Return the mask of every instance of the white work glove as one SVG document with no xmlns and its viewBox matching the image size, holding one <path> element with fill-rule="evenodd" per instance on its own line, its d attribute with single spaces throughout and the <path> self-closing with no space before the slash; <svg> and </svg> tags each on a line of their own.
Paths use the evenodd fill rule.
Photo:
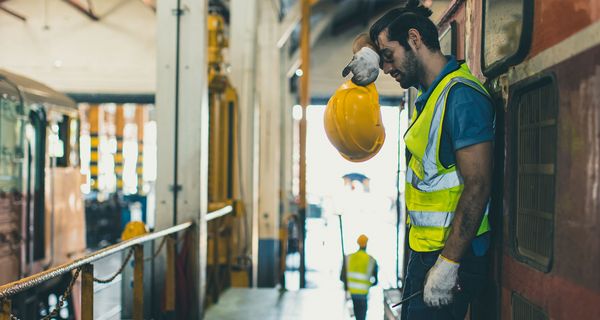
<svg viewBox="0 0 600 320">
<path fill-rule="evenodd" d="M 423 296 L 426 305 L 432 307 L 440 307 L 445 306 L 451 303 L 456 289 L 458 289 L 458 272 L 460 264 L 439 255 L 439 256 L 436 262 L 426 275 Z"/>
<path fill-rule="evenodd" d="M 364 47 L 355 53 L 349 64 L 343 69 L 342 76 L 346 77 L 351 71 L 353 74 L 352 80 L 356 85 L 365 86 L 373 82 L 377 79 L 379 72 L 379 54 L 369 47 Z"/>
</svg>

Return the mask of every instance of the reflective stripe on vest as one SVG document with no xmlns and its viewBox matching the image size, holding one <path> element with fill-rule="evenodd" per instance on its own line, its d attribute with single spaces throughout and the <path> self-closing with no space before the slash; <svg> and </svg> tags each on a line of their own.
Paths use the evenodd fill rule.
<svg viewBox="0 0 600 320">
<path fill-rule="evenodd" d="M 464 187 L 463 180 L 455 166 L 446 169 L 439 160 L 439 148 L 447 97 L 451 89 L 455 84 L 462 83 L 489 97 L 488 93 L 480 83 L 470 72 L 466 64 L 462 64 L 459 69 L 450 73 L 443 78 L 434 89 L 420 114 L 415 111 L 411 120 L 411 124 L 405 136 L 406 145 L 411 155 L 406 176 L 406 201 L 409 217 L 407 222 L 411 224 L 409 236 L 409 245 L 413 250 L 423 252 L 439 250 L 443 248 L 450 230 L 456 208 Z M 477 235 L 489 231 L 488 215 L 489 201 Z"/>
<path fill-rule="evenodd" d="M 375 260 L 371 257 L 363 250 L 356 251 L 356 253 L 346 256 L 346 271 L 348 291 L 352 294 L 360 294 L 364 295 L 368 294 L 369 289 L 372 285 L 371 280 L 375 264 Z"/>
</svg>

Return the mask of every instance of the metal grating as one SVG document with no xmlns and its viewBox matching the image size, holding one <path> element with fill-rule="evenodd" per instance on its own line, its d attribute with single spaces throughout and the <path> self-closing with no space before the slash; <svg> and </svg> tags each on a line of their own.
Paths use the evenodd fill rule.
<svg viewBox="0 0 600 320">
<path fill-rule="evenodd" d="M 525 262 L 531 262 L 538 267 L 549 269 L 553 251 L 553 231 L 555 204 L 555 163 L 557 147 L 556 143 L 557 103 L 554 83 L 545 79 L 539 83 L 524 90 L 518 98 L 517 131 L 517 164 L 516 203 L 515 236 L 516 251 L 520 255 L 527 258 Z"/>
<path fill-rule="evenodd" d="M 513 292 L 512 299 L 512 320 L 546 320 L 549 318 L 547 316 L 541 308 L 531 303 L 521 296 Z"/>
</svg>

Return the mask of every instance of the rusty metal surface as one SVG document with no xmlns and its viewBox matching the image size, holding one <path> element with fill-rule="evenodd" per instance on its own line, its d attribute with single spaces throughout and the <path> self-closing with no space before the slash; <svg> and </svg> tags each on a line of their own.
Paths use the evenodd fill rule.
<svg viewBox="0 0 600 320">
<path fill-rule="evenodd" d="M 534 4 L 534 35 L 529 55 L 531 57 L 544 50 L 556 44 L 586 27 L 596 21 L 600 20 L 600 6 L 597 5 L 597 0 L 571 0 L 567 1 L 561 0 L 536 0 Z"/>
<path fill-rule="evenodd" d="M 136 245 L 187 229 L 194 223 L 186 222 L 157 232 L 151 233 L 135 238 L 113 245 L 73 261 L 47 270 L 11 283 L 0 286 L 0 299 L 2 299 L 26 290 L 35 286 L 43 282 L 61 275 L 87 264 L 116 253 Z"/>
<path fill-rule="evenodd" d="M 503 313 L 502 319 L 511 319 L 511 300 L 510 296 L 512 291 L 519 293 L 533 303 L 546 311 L 550 319 L 600 319 L 600 295 L 598 292 L 577 284 L 570 279 L 557 275 L 550 275 L 542 273 L 514 260 L 511 256 L 505 255 L 503 262 L 503 268 L 504 274 L 509 276 L 504 277 L 503 282 L 502 307 Z"/>
<path fill-rule="evenodd" d="M 51 212 L 52 202 L 54 205 L 54 226 L 50 223 L 46 223 L 46 239 L 45 243 L 47 256 L 52 252 L 54 253 L 53 260 L 53 266 L 68 262 L 74 258 L 80 257 L 85 253 L 86 247 L 85 236 L 86 238 L 86 228 L 83 196 L 80 189 L 81 174 L 79 167 L 56 167 L 53 174 L 50 174 L 50 169 L 46 167 L 46 175 L 45 180 L 46 184 L 45 205 L 45 221 L 51 221 Z M 51 241 L 50 236 L 52 227 L 54 227 L 54 246 L 53 250 L 50 249 Z M 54 192 L 47 192 L 53 188 Z M 52 201 L 52 195 L 54 195 L 54 201 Z M 50 179 L 54 179 L 53 183 Z"/>
<path fill-rule="evenodd" d="M 21 219 L 20 214 L 23 210 L 24 202 L 21 194 L 17 192 L 4 192 L 0 190 L 0 284 L 6 283 L 17 279 L 19 275 L 19 266 L 21 254 Z"/>
<path fill-rule="evenodd" d="M 482 1 L 466 1 L 466 14 L 465 12 L 466 19 L 465 37 L 466 47 L 465 58 L 473 75 L 483 82 L 486 80 L 482 73 L 481 68 L 481 54 L 482 10 Z"/>
<path fill-rule="evenodd" d="M 532 302 L 547 311 L 550 319 L 600 319 L 600 273 L 597 268 L 600 264 L 600 243 L 597 238 L 600 233 L 600 51 L 600 44 L 595 47 L 564 61 L 546 71 L 555 75 L 559 92 L 558 131 L 556 170 L 556 202 L 554 236 L 554 257 L 548 273 L 541 272 L 521 262 L 517 262 L 511 254 L 511 235 L 509 230 L 513 192 L 511 183 L 512 173 L 517 169 L 511 161 L 506 161 L 505 167 L 506 177 L 503 220 L 504 224 L 505 253 L 502 266 L 502 319 L 508 319 L 511 312 L 510 296 L 512 291 L 519 293 Z M 514 157 L 511 137 L 507 136 L 506 160 Z M 505 124 L 507 133 L 514 131 L 508 119 Z"/>
<path fill-rule="evenodd" d="M 600 44 L 593 48 L 558 65 L 555 70 L 559 86 L 559 114 L 557 176 L 557 197 L 555 245 L 556 257 L 555 267 L 556 273 L 596 292 L 600 293 L 600 242 L 598 238 L 600 231 L 600 52 Z"/>
</svg>

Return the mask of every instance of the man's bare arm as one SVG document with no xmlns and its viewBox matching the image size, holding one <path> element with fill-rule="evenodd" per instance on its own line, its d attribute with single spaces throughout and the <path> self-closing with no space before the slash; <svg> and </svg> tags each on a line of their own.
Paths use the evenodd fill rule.
<svg viewBox="0 0 600 320">
<path fill-rule="evenodd" d="M 463 178 L 464 184 L 464 189 L 456 209 L 451 231 L 441 255 L 453 261 L 459 262 L 475 236 L 481 222 L 485 208 L 489 199 L 491 190 L 493 158 L 492 160 L 493 149 L 491 141 L 473 145 L 456 151 L 457 168 Z"/>
</svg>

